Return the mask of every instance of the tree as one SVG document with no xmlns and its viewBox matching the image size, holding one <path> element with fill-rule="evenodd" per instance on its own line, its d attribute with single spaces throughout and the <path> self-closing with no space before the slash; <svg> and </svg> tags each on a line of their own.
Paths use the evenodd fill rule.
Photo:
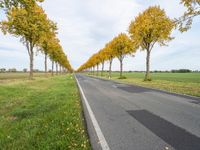
<svg viewBox="0 0 200 150">
<path fill-rule="evenodd" d="M 176 19 L 176 24 L 181 32 L 184 32 L 191 28 L 192 22 L 193 22 L 193 18 L 199 15 L 200 15 L 200 0 L 181 0 L 181 4 L 183 4 L 187 9 L 187 10 L 180 18 Z"/>
<path fill-rule="evenodd" d="M 33 77 L 33 70 L 34 52 L 34 48 L 42 42 L 44 38 L 45 33 L 48 32 L 48 28 L 49 24 L 47 17 L 42 8 L 40 7 L 35 3 L 31 3 L 29 2 L 27 7 L 22 8 L 20 7 L 14 7 L 9 11 L 8 12 L 7 17 L 7 21 L 2 21 L 2 26 L 4 33 L 9 33 L 15 36 L 20 37 L 20 39 L 26 47 L 29 55 L 30 65 L 30 74 L 29 78 L 32 79 Z"/>
<path fill-rule="evenodd" d="M 146 59 L 146 68 L 145 81 L 149 81 L 151 80 L 150 75 L 150 55 L 153 48 L 156 43 L 157 43 L 161 46 L 165 46 L 167 42 L 173 39 L 170 35 L 174 27 L 174 23 L 171 19 L 167 17 L 164 10 L 163 10 L 158 6 L 152 6 L 154 7 L 150 7 L 142 13 L 138 14 L 140 15 L 135 18 L 135 21 L 131 22 L 130 26 L 129 27 L 129 32 L 134 43 L 142 49 L 140 50 L 146 50 L 147 54 Z"/>
<path fill-rule="evenodd" d="M 114 43 L 110 42 L 106 44 L 104 52 L 105 51 L 107 54 L 107 59 L 109 62 L 109 78 L 111 78 L 112 66 L 113 58 L 114 60 L 115 56 L 113 52 L 112 45 Z"/>
<path fill-rule="evenodd" d="M 120 78 L 124 78 L 122 77 L 123 67 L 123 61 L 125 57 L 127 54 L 131 54 L 136 51 L 135 47 L 133 46 L 132 42 L 128 36 L 126 34 L 122 33 L 120 34 L 115 38 L 113 39 L 112 44 L 113 53 L 118 59 L 120 63 Z"/>
<path fill-rule="evenodd" d="M 6 72 L 6 68 L 0 68 L 0 73 L 5 73 Z"/>
<path fill-rule="evenodd" d="M 23 72 L 26 73 L 27 71 L 26 67 L 25 69 L 24 67 Z"/>
<path fill-rule="evenodd" d="M 99 69 L 100 59 L 100 55 L 99 57 L 98 53 L 97 53 L 93 55 L 93 60 L 92 61 L 96 62 L 94 64 L 96 65 L 97 69 L 97 77 L 99 74 Z"/>
<path fill-rule="evenodd" d="M 54 45 L 58 43 L 59 41 L 56 37 L 56 35 L 52 32 L 48 33 L 47 33 L 43 36 L 45 36 L 43 42 L 40 44 L 39 49 L 44 53 L 45 57 L 44 63 L 45 67 L 45 72 L 47 75 L 47 59 L 48 55 L 52 50 L 53 52 L 54 46 Z"/>
<path fill-rule="evenodd" d="M 12 68 L 8 69 L 8 72 L 17 72 L 17 69 L 15 68 Z"/>
<path fill-rule="evenodd" d="M 103 76 L 104 66 L 105 61 L 109 58 L 107 57 L 108 55 L 105 49 L 105 48 L 101 50 L 100 50 L 98 54 L 99 56 L 100 61 L 102 65 L 101 74 L 101 76 Z"/>
<path fill-rule="evenodd" d="M 52 62 L 52 77 L 54 74 L 54 63 L 56 62 L 59 57 L 59 50 L 61 50 L 61 45 L 60 47 L 59 43 L 50 43 L 52 44 L 50 49 L 48 50 L 50 50 L 49 53 L 50 58 Z"/>
</svg>

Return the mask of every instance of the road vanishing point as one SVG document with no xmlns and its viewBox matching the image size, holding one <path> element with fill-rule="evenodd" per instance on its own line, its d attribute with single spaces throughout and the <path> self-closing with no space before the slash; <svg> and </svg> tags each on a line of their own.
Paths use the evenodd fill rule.
<svg viewBox="0 0 200 150">
<path fill-rule="evenodd" d="M 119 83 L 112 81 L 91 77 L 79 74 L 75 74 L 81 92 L 82 100 L 87 127 L 92 147 L 95 150 L 173 150 L 200 150 L 200 99 L 196 97 L 185 96 L 152 89 L 138 86 Z"/>
</svg>

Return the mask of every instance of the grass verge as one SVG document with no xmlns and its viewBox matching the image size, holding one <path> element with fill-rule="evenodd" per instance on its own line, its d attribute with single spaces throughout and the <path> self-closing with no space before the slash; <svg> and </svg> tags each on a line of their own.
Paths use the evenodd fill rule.
<svg viewBox="0 0 200 150">
<path fill-rule="evenodd" d="M 131 84 L 143 86 L 152 88 L 159 89 L 167 91 L 176 93 L 185 94 L 193 96 L 197 96 L 200 97 L 200 73 L 153 73 L 151 74 L 152 78 L 152 81 L 144 81 L 144 73 L 124 73 L 123 75 L 127 78 L 122 80 L 117 77 L 119 77 L 119 73 L 114 72 L 113 71 L 111 80 L 117 81 L 118 82 Z M 105 72 L 103 78 L 104 78 L 108 79 L 107 75 Z"/>
<path fill-rule="evenodd" d="M 85 132 L 84 125 L 82 118 L 81 109 L 80 99 L 75 81 L 72 76 L 68 75 L 69 76 L 61 76 L 50 78 L 38 78 L 33 81 L 21 81 L 12 83 L 12 82 L 0 84 L 0 149 L 10 149 L 14 150 L 21 149 L 36 150 L 43 149 L 41 150 L 50 149 L 75 149 L 86 150 L 90 149 L 88 138 Z"/>
</svg>

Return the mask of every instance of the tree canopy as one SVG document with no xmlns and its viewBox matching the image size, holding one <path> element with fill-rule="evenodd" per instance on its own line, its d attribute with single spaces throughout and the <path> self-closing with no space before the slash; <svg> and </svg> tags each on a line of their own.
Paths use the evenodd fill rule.
<svg viewBox="0 0 200 150">
<path fill-rule="evenodd" d="M 167 44 L 165 43 L 173 39 L 170 35 L 171 35 L 172 29 L 174 28 L 174 24 L 172 20 L 166 16 L 165 11 L 158 6 L 152 6 L 154 7 L 150 7 L 142 13 L 141 13 L 136 17 L 134 21 L 132 21 L 129 27 L 129 32 L 131 37 L 134 41 L 142 50 L 147 49 L 151 50 L 155 44 L 156 43 L 160 44 L 162 46 Z"/>
</svg>

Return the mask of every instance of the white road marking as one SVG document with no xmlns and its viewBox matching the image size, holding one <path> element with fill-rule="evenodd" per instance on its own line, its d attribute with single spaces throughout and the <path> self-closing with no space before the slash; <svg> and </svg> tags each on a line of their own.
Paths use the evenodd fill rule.
<svg viewBox="0 0 200 150">
<path fill-rule="evenodd" d="M 79 87 L 81 94 L 86 105 L 87 109 L 89 113 L 89 115 L 93 124 L 95 130 L 99 140 L 99 142 L 101 146 L 102 150 L 110 150 L 110 149 L 107 143 L 98 123 L 92 110 L 84 93 L 82 88 L 79 83 L 79 82 L 76 77 L 76 76 L 75 74 L 75 78 Z"/>
</svg>

